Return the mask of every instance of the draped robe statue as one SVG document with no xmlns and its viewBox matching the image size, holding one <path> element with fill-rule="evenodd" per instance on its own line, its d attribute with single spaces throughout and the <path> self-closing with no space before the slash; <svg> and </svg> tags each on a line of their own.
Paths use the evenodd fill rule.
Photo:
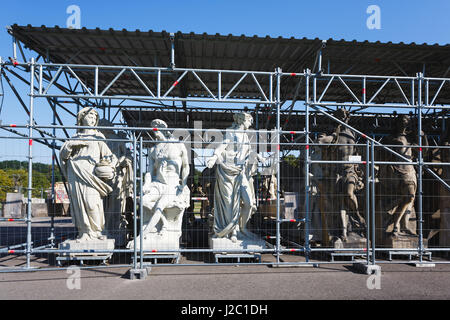
<svg viewBox="0 0 450 320">
<path fill-rule="evenodd" d="M 93 127 L 88 129 L 80 129 L 72 138 L 82 140 L 69 140 L 64 143 L 60 151 L 60 156 L 63 172 L 68 182 L 70 197 L 70 210 L 73 221 L 78 231 L 78 241 L 93 240 L 106 240 L 107 236 L 103 233 L 105 221 L 103 203 L 102 199 L 112 192 L 112 188 L 106 182 L 114 177 L 114 165 L 117 160 L 108 147 L 104 140 L 104 135 L 94 128 L 98 123 L 99 117 L 97 112 L 89 106 L 79 111 L 77 118 L 77 125 Z"/>
<path fill-rule="evenodd" d="M 248 231 L 246 226 L 251 216 L 256 210 L 255 193 L 252 176 L 256 174 L 255 161 L 263 161 L 263 158 L 252 151 L 247 133 L 243 132 L 236 132 L 236 130 L 243 131 L 248 129 L 251 125 L 253 120 L 250 114 L 246 113 L 234 114 L 234 123 L 227 131 L 223 143 L 216 148 L 213 155 L 207 162 L 207 167 L 211 168 L 216 164 L 216 177 L 214 193 L 214 238 L 226 238 L 235 243 L 239 240 L 248 239 L 258 239 L 258 236 Z"/>
</svg>

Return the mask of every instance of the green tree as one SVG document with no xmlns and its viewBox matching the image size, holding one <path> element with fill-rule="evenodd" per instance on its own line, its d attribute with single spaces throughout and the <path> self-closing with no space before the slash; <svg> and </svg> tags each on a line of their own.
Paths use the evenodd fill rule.
<svg viewBox="0 0 450 320">
<path fill-rule="evenodd" d="M 13 181 L 9 175 L 8 173 L 3 170 L 0 169 L 0 202 L 4 202 L 6 199 L 6 193 L 8 192 L 12 192 L 14 189 L 14 185 Z"/>
<path fill-rule="evenodd" d="M 33 170 L 32 173 L 32 197 L 40 198 L 41 196 L 45 198 L 47 189 L 51 187 L 51 182 L 48 178 L 46 174 Z M 5 172 L 7 176 L 12 182 L 12 186 L 16 188 L 16 189 L 20 189 L 23 194 L 27 197 L 28 177 L 28 171 L 24 169 L 6 169 Z"/>
<path fill-rule="evenodd" d="M 284 157 L 283 160 L 285 162 L 291 166 L 296 168 L 300 166 L 300 159 L 296 157 L 293 155 L 288 155 Z"/>
</svg>

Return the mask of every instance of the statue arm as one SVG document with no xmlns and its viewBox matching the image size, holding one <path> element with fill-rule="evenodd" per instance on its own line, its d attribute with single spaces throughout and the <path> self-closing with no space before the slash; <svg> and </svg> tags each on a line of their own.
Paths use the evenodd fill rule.
<svg viewBox="0 0 450 320">
<path fill-rule="evenodd" d="M 152 182 L 153 173 L 154 169 L 154 160 L 152 156 L 152 152 L 150 152 L 148 160 L 148 170 L 145 175 L 144 179 L 143 192 L 144 194 L 148 193 L 150 189 L 150 185 Z"/>
<path fill-rule="evenodd" d="M 230 142 L 230 140 L 229 139 L 225 139 L 214 151 L 213 155 L 207 162 L 207 166 L 208 168 L 212 168 L 216 162 Z"/>
<path fill-rule="evenodd" d="M 332 141 L 329 143 L 336 143 L 338 140 L 340 134 L 341 128 L 341 124 L 339 124 L 336 129 L 336 130 L 332 135 Z"/>
<path fill-rule="evenodd" d="M 117 164 L 118 160 L 117 158 L 112 152 L 108 146 L 104 141 L 99 141 L 100 157 L 101 159 L 105 158 L 109 158 L 110 162 L 111 160 L 111 165 L 114 166 Z"/>
<path fill-rule="evenodd" d="M 61 148 L 60 153 L 60 159 L 64 162 L 69 159 L 72 152 L 72 148 L 70 142 L 71 141 L 66 141 Z"/>
<path fill-rule="evenodd" d="M 188 155 L 187 150 L 183 144 L 182 147 L 182 159 L 181 178 L 181 187 L 184 188 L 187 184 L 187 180 L 190 172 L 190 168 L 188 159 Z"/>
</svg>

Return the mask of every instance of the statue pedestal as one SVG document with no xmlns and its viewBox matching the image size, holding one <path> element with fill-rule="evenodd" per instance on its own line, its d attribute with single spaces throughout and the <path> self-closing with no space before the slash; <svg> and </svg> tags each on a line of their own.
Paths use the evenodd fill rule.
<svg viewBox="0 0 450 320">
<path fill-rule="evenodd" d="M 58 249 L 62 250 L 83 251 L 81 252 L 67 252 L 58 254 L 56 258 L 58 265 L 61 265 L 61 261 L 79 261 L 82 263 L 87 260 L 96 260 L 101 261 L 105 263 L 113 254 L 113 252 L 95 252 L 98 251 L 112 251 L 115 247 L 115 243 L 114 239 L 108 239 L 104 240 L 86 240 L 82 241 L 72 240 L 67 240 L 59 244 Z"/>
<path fill-rule="evenodd" d="M 177 232 L 166 231 L 161 233 L 149 233 L 144 236 L 143 243 L 143 250 L 153 252 L 157 251 L 178 250 L 180 249 L 179 241 L 181 233 L 177 231 Z M 137 250 L 140 250 L 140 237 L 136 237 L 136 246 Z M 134 249 L 134 240 L 128 242 L 127 248 Z"/>
<path fill-rule="evenodd" d="M 234 243 L 231 239 L 225 238 L 218 238 L 210 236 L 209 241 L 209 245 L 211 249 L 215 250 L 219 250 L 222 252 L 229 252 L 230 250 L 236 252 L 239 250 L 253 250 L 257 251 L 266 248 L 266 244 L 264 240 L 260 239 L 255 239 L 247 237 L 239 238 Z"/>
<path fill-rule="evenodd" d="M 349 233 L 345 242 L 340 239 L 333 241 L 332 244 L 335 249 L 363 249 L 367 248 L 367 242 L 366 238 L 365 238 L 353 233 Z M 331 261 L 335 261 L 335 258 L 338 257 L 350 258 L 352 262 L 355 261 L 355 258 L 359 258 L 366 259 L 367 255 L 367 251 L 354 250 L 356 251 L 350 250 L 352 251 L 334 251 L 330 252 Z"/>
<path fill-rule="evenodd" d="M 346 248 L 366 248 L 367 246 L 367 239 L 358 235 L 350 233 L 347 237 L 347 241 L 345 241 L 345 242 L 340 239 L 337 240 L 333 242 L 333 247 L 337 249 Z"/>
<path fill-rule="evenodd" d="M 386 235 L 385 241 L 385 245 L 391 248 L 404 248 L 417 249 L 419 246 L 419 240 L 418 236 L 414 235 L 399 235 L 395 236 L 391 235 Z M 427 244 L 427 239 L 423 239 L 424 248 L 425 247 L 427 247 L 428 243 Z"/>
</svg>

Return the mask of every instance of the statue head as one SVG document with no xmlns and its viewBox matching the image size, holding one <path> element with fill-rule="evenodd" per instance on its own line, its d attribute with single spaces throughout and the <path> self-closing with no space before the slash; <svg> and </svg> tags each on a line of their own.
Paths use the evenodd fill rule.
<svg viewBox="0 0 450 320">
<path fill-rule="evenodd" d="M 99 116 L 97 111 L 92 107 L 85 107 L 78 112 L 77 117 L 77 125 L 80 126 L 90 126 L 94 127 L 98 125 L 99 120 Z"/>
<path fill-rule="evenodd" d="M 244 128 L 247 129 L 253 124 L 253 119 L 250 113 L 242 112 L 241 113 L 237 113 L 233 115 L 234 122 L 239 125 L 244 125 Z"/>
<path fill-rule="evenodd" d="M 348 119 L 349 121 L 350 116 L 350 112 L 347 110 L 343 108 L 339 108 L 341 109 L 337 109 L 334 113 L 334 116 L 338 119 L 346 123 L 347 123 Z"/>
<path fill-rule="evenodd" d="M 154 131 L 152 132 L 156 139 L 157 138 L 159 140 L 165 140 L 171 138 L 172 136 L 171 132 L 170 132 L 166 130 L 162 131 Z M 166 122 L 160 119 L 153 119 L 150 125 L 153 128 L 168 128 L 168 126 Z"/>
<path fill-rule="evenodd" d="M 397 129 L 401 131 L 409 127 L 409 126 L 411 122 L 411 118 L 409 115 L 405 114 L 400 114 L 397 119 Z"/>
</svg>

